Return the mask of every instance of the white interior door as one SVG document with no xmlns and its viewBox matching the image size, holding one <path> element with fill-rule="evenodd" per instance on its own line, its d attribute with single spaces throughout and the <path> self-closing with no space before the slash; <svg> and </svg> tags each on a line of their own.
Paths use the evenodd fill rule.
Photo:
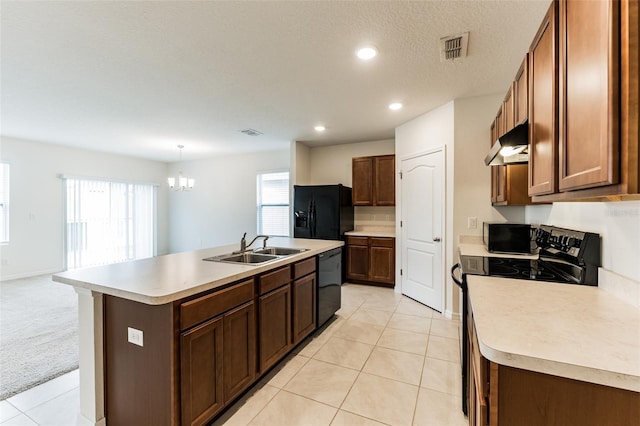
<svg viewBox="0 0 640 426">
<path fill-rule="evenodd" d="M 440 312 L 443 311 L 443 245 L 444 226 L 443 222 L 445 205 L 444 198 L 444 147 L 436 151 L 401 160 L 401 262 L 402 268 L 401 285 L 402 293 Z"/>
</svg>

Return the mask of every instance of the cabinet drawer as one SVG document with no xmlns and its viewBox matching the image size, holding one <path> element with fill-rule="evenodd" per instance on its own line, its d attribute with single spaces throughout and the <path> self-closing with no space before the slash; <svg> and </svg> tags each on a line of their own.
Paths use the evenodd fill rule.
<svg viewBox="0 0 640 426">
<path fill-rule="evenodd" d="M 289 265 L 273 271 L 262 275 L 258 278 L 259 282 L 259 294 L 262 295 L 283 285 L 288 284 L 291 280 L 290 274 L 291 274 Z"/>
<path fill-rule="evenodd" d="M 371 237 L 371 246 L 374 247 L 388 247 L 393 248 L 394 246 L 394 239 L 392 238 L 375 237 Z"/>
<path fill-rule="evenodd" d="M 346 241 L 348 245 L 353 245 L 368 246 L 368 237 L 347 236 L 347 241 Z"/>
<path fill-rule="evenodd" d="M 316 267 L 316 259 L 317 258 L 314 257 L 298 262 L 293 265 L 293 279 L 297 279 L 301 277 L 311 273 L 315 271 Z"/>
<path fill-rule="evenodd" d="M 253 278 L 241 282 L 225 289 L 181 304 L 180 309 L 180 320 L 181 330 L 184 330 L 251 300 L 254 298 L 254 281 Z"/>
</svg>

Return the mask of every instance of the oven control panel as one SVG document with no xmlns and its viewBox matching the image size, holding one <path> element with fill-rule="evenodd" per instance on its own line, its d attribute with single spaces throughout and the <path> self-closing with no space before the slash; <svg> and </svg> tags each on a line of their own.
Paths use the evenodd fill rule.
<svg viewBox="0 0 640 426">
<path fill-rule="evenodd" d="M 592 258 L 597 254 L 599 263 L 600 242 L 598 234 L 578 231 L 544 225 L 540 225 L 536 229 L 534 233 L 537 245 L 541 251 L 557 256 L 566 258 L 569 257 L 575 262 L 582 263 L 585 257 Z"/>
</svg>

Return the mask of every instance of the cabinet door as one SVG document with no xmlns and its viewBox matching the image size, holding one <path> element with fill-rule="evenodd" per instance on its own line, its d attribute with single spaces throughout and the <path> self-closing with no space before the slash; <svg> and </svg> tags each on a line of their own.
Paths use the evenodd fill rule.
<svg viewBox="0 0 640 426">
<path fill-rule="evenodd" d="M 494 203 L 497 201 L 496 186 L 497 172 L 496 167 L 492 166 L 490 167 L 491 179 L 491 202 Z M 498 133 L 497 120 L 494 119 L 493 123 L 491 125 L 491 136 L 490 147 L 492 147 L 498 138 Z"/>
<path fill-rule="evenodd" d="M 550 194 L 556 192 L 557 184 L 558 118 L 557 107 L 558 103 L 557 70 L 557 2 L 553 1 L 535 38 L 529 53 L 529 195 L 537 195 Z"/>
<path fill-rule="evenodd" d="M 181 356 L 180 360 L 181 370 L 181 401 L 182 425 L 204 425 L 224 407 L 223 386 L 223 318 L 219 316 L 187 332 L 182 333 L 180 338 L 181 348 Z"/>
<path fill-rule="evenodd" d="M 374 163 L 374 205 L 381 206 L 395 206 L 395 155 L 389 155 L 387 156 L 380 156 L 374 157 L 375 162 Z"/>
<path fill-rule="evenodd" d="M 256 374 L 256 348 L 255 315 L 255 303 L 252 301 L 223 315 L 223 391 L 225 405 L 238 395 L 252 383 Z"/>
<path fill-rule="evenodd" d="M 316 299 L 316 277 L 314 273 L 294 281 L 292 285 L 292 310 L 293 316 L 292 320 L 293 330 L 293 345 L 299 342 L 315 330 L 316 308 L 315 297 Z"/>
<path fill-rule="evenodd" d="M 353 205 L 373 205 L 373 161 L 372 157 L 352 158 L 352 197 Z"/>
<path fill-rule="evenodd" d="M 568 0 L 560 2 L 560 154 L 559 187 L 561 191 L 606 185 L 618 183 L 618 120 L 619 88 L 618 69 L 619 60 L 618 29 L 619 1 L 574 1 Z"/>
<path fill-rule="evenodd" d="M 395 284 L 395 255 L 394 240 L 391 238 L 371 238 L 370 257 L 370 263 L 369 278 L 371 281 L 390 284 Z"/>
<path fill-rule="evenodd" d="M 369 250 L 367 237 L 349 237 L 347 241 L 347 279 L 366 280 L 368 279 L 369 262 Z M 361 244 L 364 240 L 364 245 Z"/>
<path fill-rule="evenodd" d="M 514 107 L 515 125 L 520 124 L 528 119 L 528 53 L 524 59 L 516 75 L 514 82 Z"/>
<path fill-rule="evenodd" d="M 511 130 L 515 127 L 515 114 L 514 95 L 513 83 L 509 88 L 503 102 L 504 126 L 504 133 L 505 133 Z"/>
<path fill-rule="evenodd" d="M 260 372 L 264 372 L 283 357 L 290 347 L 291 337 L 291 307 L 290 285 L 288 284 L 280 288 L 260 297 L 258 310 L 259 320 L 259 360 Z"/>
</svg>

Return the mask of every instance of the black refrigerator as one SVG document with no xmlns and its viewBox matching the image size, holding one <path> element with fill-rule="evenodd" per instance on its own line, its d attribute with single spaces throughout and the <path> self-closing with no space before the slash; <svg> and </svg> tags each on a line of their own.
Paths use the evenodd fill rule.
<svg viewBox="0 0 640 426">
<path fill-rule="evenodd" d="M 301 238 L 340 240 L 344 239 L 344 233 L 354 229 L 354 209 L 352 203 L 352 189 L 341 185 L 300 186 L 295 184 L 294 189 L 294 238 Z"/>
</svg>

